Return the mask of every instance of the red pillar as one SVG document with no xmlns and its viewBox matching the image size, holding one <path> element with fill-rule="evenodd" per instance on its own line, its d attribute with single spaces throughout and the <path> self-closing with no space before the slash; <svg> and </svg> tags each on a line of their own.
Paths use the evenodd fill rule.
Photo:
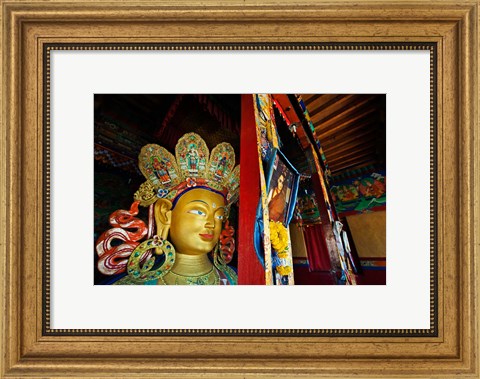
<svg viewBox="0 0 480 379">
<path fill-rule="evenodd" d="M 260 192 L 258 152 L 253 101 L 253 95 L 244 93 L 241 97 L 241 129 L 240 142 L 240 183 L 238 249 L 238 284 L 265 284 L 265 277 L 264 270 L 256 255 L 254 247 L 254 229 L 256 213 L 256 209 L 259 201 Z"/>
</svg>

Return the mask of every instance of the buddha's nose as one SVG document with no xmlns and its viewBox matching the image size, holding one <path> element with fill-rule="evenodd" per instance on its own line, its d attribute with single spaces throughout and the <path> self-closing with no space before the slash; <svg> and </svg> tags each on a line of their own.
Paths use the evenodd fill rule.
<svg viewBox="0 0 480 379">
<path fill-rule="evenodd" d="M 208 215 L 207 216 L 205 227 L 208 228 L 213 229 L 215 226 L 214 219 L 214 215 L 212 214 Z"/>
</svg>

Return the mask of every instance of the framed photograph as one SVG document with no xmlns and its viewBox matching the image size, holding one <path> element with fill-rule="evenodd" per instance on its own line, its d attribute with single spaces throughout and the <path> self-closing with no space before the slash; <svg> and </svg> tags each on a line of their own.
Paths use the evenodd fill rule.
<svg viewBox="0 0 480 379">
<path fill-rule="evenodd" d="M 186 1 L 178 4 L 161 0 L 150 2 L 135 0 L 115 4 L 110 2 L 2 1 L 1 182 L 1 377 L 235 377 L 441 377 L 478 378 L 478 232 L 479 228 L 478 31 L 478 1 L 462 1 L 452 4 L 439 1 L 334 3 L 320 1 L 315 3 Z M 383 94 L 386 100 L 386 170 L 373 177 L 347 179 L 336 188 L 346 215 L 385 205 L 380 188 L 388 176 L 388 209 L 386 220 L 387 282 L 381 286 L 288 286 L 277 291 L 274 286 L 180 286 L 100 286 L 92 267 L 94 203 L 103 201 L 94 191 L 95 109 L 100 94 L 222 94 Z M 278 153 L 266 184 L 271 204 L 276 194 L 286 187 L 285 207 L 270 212 L 281 221 L 290 219 L 296 173 Z M 172 180 L 168 162 L 146 152 L 144 171 L 164 184 Z M 202 150 L 187 143 L 178 158 L 180 169 L 194 172 L 202 167 Z M 259 165 L 257 155 L 241 155 L 240 183 L 253 194 L 259 190 L 245 173 Z M 237 134 L 254 145 L 256 140 L 242 125 L 255 119 L 241 119 Z M 220 151 L 210 175 L 222 175 L 226 155 Z M 353 188 L 365 191 L 364 201 L 344 195 Z M 150 119 L 131 116 L 147 130 Z M 257 201 L 245 213 L 255 217 Z M 114 162 L 136 169 L 118 156 Z M 339 108 L 330 117 L 342 117 Z M 253 240 L 244 242 L 253 252 Z M 190 175 L 188 184 L 199 184 Z M 146 103 L 134 100 L 139 109 Z M 112 159 L 106 151 L 101 159 Z M 352 111 L 352 119 L 361 115 Z"/>
<path fill-rule="evenodd" d="M 300 175 L 297 171 L 279 150 L 274 150 L 270 159 L 270 166 L 268 172 L 267 188 L 268 192 L 267 200 L 270 220 L 288 225 L 293 216 L 297 195 Z"/>
</svg>

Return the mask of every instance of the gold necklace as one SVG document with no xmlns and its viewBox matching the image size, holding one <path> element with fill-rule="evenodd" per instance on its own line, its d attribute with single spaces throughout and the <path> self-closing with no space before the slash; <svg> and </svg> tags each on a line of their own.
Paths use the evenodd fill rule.
<svg viewBox="0 0 480 379">
<path fill-rule="evenodd" d="M 204 274 L 197 276 L 187 276 L 176 273 L 171 271 L 167 274 L 175 276 L 175 285 L 206 285 L 210 284 L 217 285 L 219 284 L 220 278 L 218 272 L 213 266 L 210 271 Z M 163 284 L 166 284 L 163 278 L 161 278 Z"/>
</svg>

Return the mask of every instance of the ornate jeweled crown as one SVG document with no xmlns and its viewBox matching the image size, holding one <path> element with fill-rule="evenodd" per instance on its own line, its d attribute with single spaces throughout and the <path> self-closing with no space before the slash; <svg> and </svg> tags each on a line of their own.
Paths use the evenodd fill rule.
<svg viewBox="0 0 480 379">
<path fill-rule="evenodd" d="M 231 145 L 227 143 L 221 143 L 214 147 L 210 153 L 205 141 L 196 133 L 187 133 L 179 139 L 175 149 L 175 157 L 163 147 L 155 144 L 149 144 L 143 147 L 139 155 L 139 168 L 147 180 L 140 187 L 134 196 L 135 200 L 139 200 L 142 206 L 148 206 L 153 203 L 159 198 L 165 198 L 173 201 L 184 192 L 194 187 L 205 188 L 214 191 L 223 195 L 228 206 L 238 199 L 240 166 L 235 167 L 235 154 Z"/>
</svg>

